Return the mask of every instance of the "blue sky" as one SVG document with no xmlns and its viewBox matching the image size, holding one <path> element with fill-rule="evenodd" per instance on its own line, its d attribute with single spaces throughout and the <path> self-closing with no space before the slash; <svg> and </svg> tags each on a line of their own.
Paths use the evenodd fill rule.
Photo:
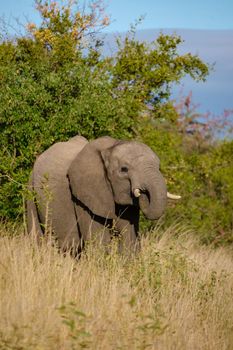
<svg viewBox="0 0 233 350">
<path fill-rule="evenodd" d="M 189 79 L 184 79 L 184 95 L 187 95 L 191 90 L 193 93 L 194 102 L 199 104 L 202 111 L 210 111 L 218 115 L 224 108 L 233 109 L 233 91 L 232 87 L 233 75 L 233 0 L 121 0 L 103 0 L 107 5 L 106 11 L 111 17 L 112 24 L 107 29 L 108 32 L 118 32 L 127 31 L 132 23 L 142 15 L 145 15 L 145 19 L 138 29 L 170 29 L 213 29 L 217 30 L 226 29 L 231 29 L 231 32 L 213 31 L 180 31 L 181 35 L 185 40 L 184 51 L 188 52 L 197 53 L 205 62 L 216 63 L 215 68 L 208 78 L 206 83 L 198 84 Z M 4 16 L 5 21 L 17 29 L 14 18 L 18 18 L 21 23 L 27 23 L 28 21 L 39 22 L 39 16 L 35 9 L 33 0 L 0 0 L 0 18 Z M 79 0 L 82 4 L 84 0 Z M 10 32 L 14 33 L 13 28 Z"/>
<path fill-rule="evenodd" d="M 165 0 L 106 0 L 107 8 L 107 13 L 111 15 L 112 23 L 108 30 L 113 31 L 124 31 L 128 29 L 130 24 L 134 22 L 141 15 L 145 15 L 145 18 L 139 29 L 154 28 L 181 28 L 204 29 L 233 29 L 233 0 Z M 32 21 L 38 22 L 39 18 L 34 8 L 34 4 L 33 0 L 0 0 L 0 16 L 4 15 L 6 20 L 12 22 L 14 17 L 19 18 L 21 22 L 26 22 L 25 17 Z"/>
<path fill-rule="evenodd" d="M 204 29 L 233 29 L 233 0 L 168 0 L 136 0 L 132 1 L 122 0 L 109 0 L 109 12 L 112 13 L 112 20 L 116 19 L 111 26 L 112 30 L 126 30 L 129 24 L 141 15 L 145 14 L 146 16 L 141 28 L 181 28 Z"/>
</svg>

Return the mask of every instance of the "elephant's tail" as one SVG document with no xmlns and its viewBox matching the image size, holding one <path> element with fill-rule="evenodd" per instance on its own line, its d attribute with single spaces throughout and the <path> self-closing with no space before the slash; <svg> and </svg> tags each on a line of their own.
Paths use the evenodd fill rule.
<svg viewBox="0 0 233 350">
<path fill-rule="evenodd" d="M 36 236 L 35 237 L 39 239 L 39 237 L 43 236 L 43 232 L 40 223 L 38 212 L 35 201 L 35 197 L 33 191 L 33 175 L 31 175 L 29 181 L 28 185 L 29 195 L 30 198 L 27 199 L 26 204 L 27 232 L 28 234 L 32 234 Z"/>
</svg>

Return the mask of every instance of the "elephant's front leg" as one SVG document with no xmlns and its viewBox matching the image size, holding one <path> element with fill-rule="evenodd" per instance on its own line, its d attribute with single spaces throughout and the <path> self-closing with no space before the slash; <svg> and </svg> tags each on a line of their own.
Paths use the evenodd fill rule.
<svg viewBox="0 0 233 350">
<path fill-rule="evenodd" d="M 120 251 L 123 251 L 127 253 L 140 250 L 139 249 L 139 242 L 137 238 L 138 237 L 139 221 L 139 208 L 134 206 L 122 206 L 118 205 L 117 204 L 116 209 L 117 218 L 115 226 L 116 226 L 116 230 L 120 233 L 121 238 L 119 246 Z"/>
<path fill-rule="evenodd" d="M 89 241 L 93 241 L 106 247 L 110 242 L 111 238 L 110 232 L 110 228 L 112 224 L 112 220 L 103 218 L 98 216 L 96 216 L 85 207 L 84 206 L 76 205 L 75 207 L 77 218 L 77 222 L 82 244 L 82 248 L 84 246 L 85 242 Z"/>
</svg>

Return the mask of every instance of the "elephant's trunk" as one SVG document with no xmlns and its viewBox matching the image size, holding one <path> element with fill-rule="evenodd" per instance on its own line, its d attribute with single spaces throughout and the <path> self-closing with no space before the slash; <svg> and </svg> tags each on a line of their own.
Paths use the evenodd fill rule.
<svg viewBox="0 0 233 350">
<path fill-rule="evenodd" d="M 136 187 L 134 187 L 133 192 L 134 196 L 139 198 L 139 204 L 140 208 L 144 214 L 148 219 L 153 220 L 157 219 L 164 213 L 167 201 L 167 191 L 165 182 L 163 177 L 160 172 L 157 172 L 156 175 L 150 176 L 150 181 L 143 181 L 143 185 Z"/>
</svg>

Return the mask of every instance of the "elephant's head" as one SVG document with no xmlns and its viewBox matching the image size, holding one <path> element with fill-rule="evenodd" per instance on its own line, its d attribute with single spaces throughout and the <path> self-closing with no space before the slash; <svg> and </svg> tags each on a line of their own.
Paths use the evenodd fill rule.
<svg viewBox="0 0 233 350">
<path fill-rule="evenodd" d="M 68 172 L 72 194 L 96 215 L 103 217 L 114 218 L 115 214 L 115 203 L 122 205 L 138 205 L 146 217 L 151 220 L 158 219 L 164 212 L 167 200 L 167 193 L 165 181 L 159 169 L 160 161 L 154 152 L 146 145 L 138 142 L 126 141 L 120 141 L 107 137 L 103 137 L 87 144 L 72 163 Z"/>
</svg>

